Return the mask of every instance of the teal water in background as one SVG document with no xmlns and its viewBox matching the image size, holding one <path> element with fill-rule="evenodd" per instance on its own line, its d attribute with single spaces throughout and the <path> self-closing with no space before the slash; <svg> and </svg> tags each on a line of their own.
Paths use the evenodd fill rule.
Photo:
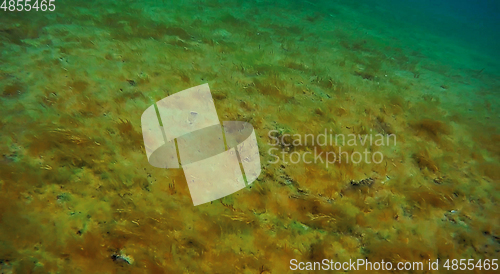
<svg viewBox="0 0 500 274">
<path fill-rule="evenodd" d="M 493 0 L 468 1 L 464 0 L 452 1 L 447 0 L 435 1 L 426 0 L 422 1 L 373 1 L 378 5 L 382 6 L 388 11 L 380 16 L 389 17 L 393 16 L 403 27 L 412 25 L 417 26 L 421 26 L 422 30 L 446 38 L 477 50 L 486 52 L 492 56 L 492 63 L 496 63 L 500 55 L 500 2 Z"/>
<path fill-rule="evenodd" d="M 464 0 L 455 1 L 449 0 L 440 0 L 436 1 L 428 0 L 410 0 L 406 1 L 388 0 L 374 1 L 370 0 L 354 1 L 308 1 L 298 0 L 293 2 L 307 7 L 313 5 L 320 12 L 328 12 L 329 7 L 333 12 L 340 2 L 357 10 L 362 11 L 361 15 L 365 14 L 367 18 L 365 22 L 363 16 L 359 17 L 355 20 L 362 22 L 363 27 L 380 31 L 390 29 L 396 32 L 396 38 L 412 40 L 415 34 L 419 34 L 418 39 L 413 45 L 417 51 L 422 48 L 414 44 L 422 44 L 431 51 L 441 52 L 447 50 L 439 47 L 433 48 L 433 40 L 426 40 L 426 35 L 439 37 L 450 44 L 460 45 L 466 48 L 483 53 L 488 56 L 487 60 L 482 60 L 477 63 L 476 69 L 488 68 L 498 73 L 500 69 L 500 13 L 500 2 L 493 0 L 468 1 Z M 406 46 L 411 48 L 412 44 Z"/>
</svg>

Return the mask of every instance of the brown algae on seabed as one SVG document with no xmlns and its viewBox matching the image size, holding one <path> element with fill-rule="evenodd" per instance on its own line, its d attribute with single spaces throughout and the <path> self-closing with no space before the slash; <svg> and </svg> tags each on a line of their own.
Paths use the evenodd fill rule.
<svg viewBox="0 0 500 274">
<path fill-rule="evenodd" d="M 414 28 L 411 35 L 397 27 L 383 28 L 367 7 L 343 3 L 320 8 L 302 8 L 280 1 L 273 4 L 262 1 L 244 3 L 210 0 L 198 2 L 186 1 L 166 4 L 161 1 L 117 3 L 113 1 L 57 3 L 57 13 L 2 13 L 0 20 L 0 142 L 0 273 L 56 272 L 69 273 L 281 273 L 290 270 L 290 260 L 307 261 L 363 259 L 395 262 L 472 258 L 476 260 L 498 258 L 500 232 L 498 207 L 500 174 L 498 70 L 486 69 L 478 74 L 477 67 L 486 57 Z M 151 104 L 174 93 L 208 81 L 220 120 L 250 122 L 256 130 L 263 172 L 251 186 L 220 200 L 194 207 L 182 171 L 153 168 L 146 159 L 140 124 L 141 113 Z M 270 131 L 274 130 L 293 143 L 294 134 L 321 134 L 326 129 L 344 135 L 382 134 L 398 136 L 396 145 L 368 148 L 385 156 L 381 164 L 338 162 L 326 168 L 325 163 L 272 164 Z M 289 147 L 286 156 L 294 152 L 338 150 L 340 146 L 315 147 L 305 145 Z M 349 155 L 368 146 L 356 145 L 348 150 Z M 446 52 L 456 53 L 457 59 L 447 58 Z"/>
</svg>

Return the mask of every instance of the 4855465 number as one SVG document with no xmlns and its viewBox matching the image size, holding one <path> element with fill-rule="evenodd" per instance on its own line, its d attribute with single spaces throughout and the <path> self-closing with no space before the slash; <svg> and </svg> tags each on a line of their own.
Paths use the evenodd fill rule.
<svg viewBox="0 0 500 274">
<path fill-rule="evenodd" d="M 54 11 L 56 7 L 55 6 L 55 0 L 3 0 L 2 4 L 0 5 L 0 9 L 7 11 L 33 11 L 31 10 L 38 11 Z"/>
</svg>

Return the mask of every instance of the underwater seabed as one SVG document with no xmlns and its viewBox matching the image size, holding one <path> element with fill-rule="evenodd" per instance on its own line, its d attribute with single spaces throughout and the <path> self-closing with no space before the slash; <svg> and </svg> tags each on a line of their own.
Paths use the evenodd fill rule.
<svg viewBox="0 0 500 274">
<path fill-rule="evenodd" d="M 499 63 L 488 49 L 480 50 L 427 27 L 433 22 L 418 24 L 414 17 L 399 21 L 405 10 L 397 14 L 379 4 L 370 2 L 238 1 L 58 1 L 54 12 L 1 12 L 0 27 L 0 273 L 287 273 L 293 259 L 302 262 L 365 260 L 369 262 L 431 262 L 455 259 L 491 260 L 499 257 L 500 218 L 499 207 L 500 156 Z M 147 162 L 141 128 L 141 114 L 152 104 L 172 94 L 208 82 L 220 121 L 246 121 L 254 127 L 262 163 L 262 174 L 249 187 L 210 203 L 194 207 L 183 171 L 155 168 Z M 321 135 L 325 128 L 345 137 L 347 158 L 366 151 L 383 155 L 382 163 L 336 161 L 327 167 L 324 156 L 342 145 L 320 146 L 296 140 L 308 134 Z M 321 150 L 323 163 L 290 163 L 289 158 Z M 397 144 L 370 145 L 364 135 L 396 136 Z M 277 147 L 278 162 L 268 151 Z M 352 146 L 347 143 L 351 134 L 358 139 Z M 448 272 L 441 266 L 437 272 Z M 283 148 L 286 162 L 281 159 Z"/>
</svg>

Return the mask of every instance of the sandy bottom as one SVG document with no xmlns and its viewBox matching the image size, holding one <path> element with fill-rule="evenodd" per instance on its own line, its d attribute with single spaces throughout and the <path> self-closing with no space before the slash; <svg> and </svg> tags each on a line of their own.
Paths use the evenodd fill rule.
<svg viewBox="0 0 500 274">
<path fill-rule="evenodd" d="M 57 12 L 3 13 L 0 18 L 0 246 L 0 272 L 6 273 L 282 273 L 290 269 L 290 260 L 307 261 L 363 259 L 396 262 L 459 259 L 492 259 L 500 257 L 499 197 L 500 165 L 499 66 L 488 56 L 412 26 L 396 26 L 389 18 L 376 20 L 370 6 L 343 4 L 320 7 L 314 4 L 258 1 L 240 3 L 211 0 L 178 3 L 118 1 L 56 3 Z M 194 207 L 182 171 L 153 168 L 145 157 L 140 121 L 141 114 L 151 104 L 171 94 L 206 82 L 210 85 L 220 120 L 248 121 L 255 127 L 261 156 L 262 174 L 251 186 L 218 201 Z M 307 134 L 320 135 L 326 129 L 334 134 L 395 136 L 397 142 L 379 146 L 364 144 L 321 146 L 303 143 L 288 147 L 273 146 L 273 137 L 290 143 Z M 349 156 L 366 150 L 384 155 L 380 164 L 363 162 L 292 163 L 289 156 L 317 151 L 337 151 L 341 148 Z M 278 148 L 279 161 L 269 153 L 270 148 Z"/>
</svg>

